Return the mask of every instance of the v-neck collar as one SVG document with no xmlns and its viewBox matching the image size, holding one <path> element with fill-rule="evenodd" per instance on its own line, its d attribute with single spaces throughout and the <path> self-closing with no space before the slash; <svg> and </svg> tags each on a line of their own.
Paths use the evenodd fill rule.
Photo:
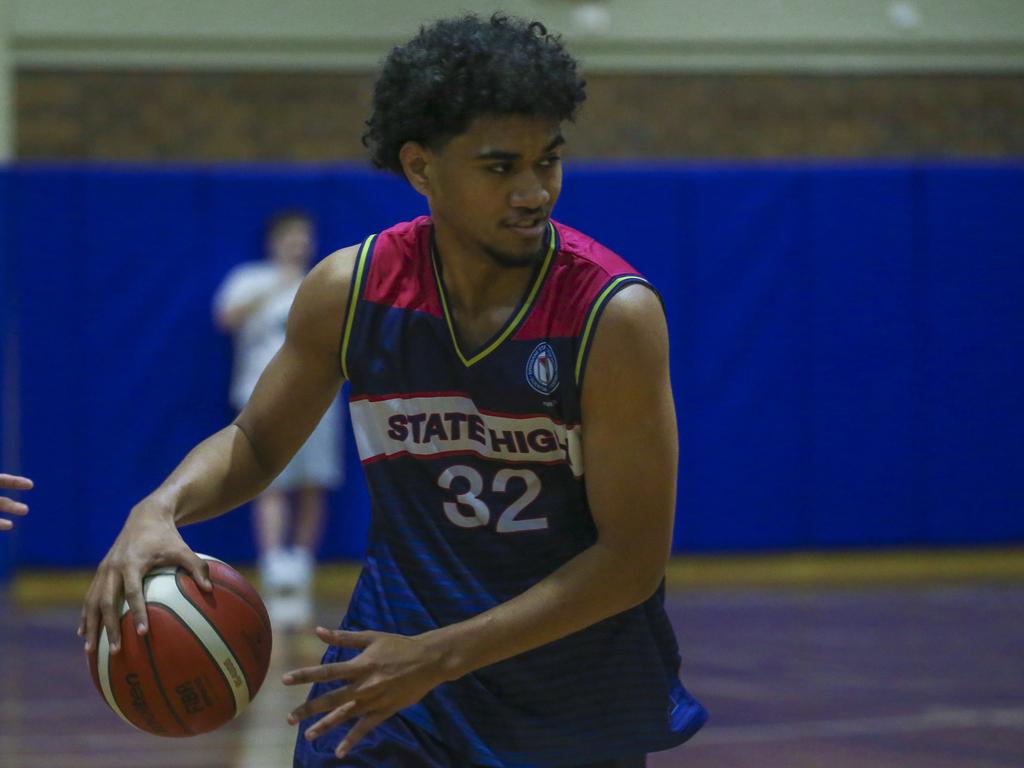
<svg viewBox="0 0 1024 768">
<path fill-rule="evenodd" d="M 433 230 L 430 236 L 430 255 L 433 272 L 443 315 L 445 319 L 454 351 L 465 367 L 470 367 L 490 354 L 517 330 L 528 314 L 552 265 L 557 248 L 557 236 L 553 223 L 548 221 L 548 243 L 545 258 L 536 270 L 530 285 L 514 311 L 499 330 L 477 350 L 468 356 L 463 352 L 450 310 L 442 277 L 441 265 L 435 248 Z"/>
</svg>

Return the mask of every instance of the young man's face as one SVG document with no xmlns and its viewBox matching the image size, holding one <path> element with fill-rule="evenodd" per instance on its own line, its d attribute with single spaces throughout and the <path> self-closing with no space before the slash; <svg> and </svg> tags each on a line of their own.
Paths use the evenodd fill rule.
<svg viewBox="0 0 1024 768">
<path fill-rule="evenodd" d="M 435 221 L 457 237 L 464 246 L 480 248 L 501 265 L 513 267 L 533 265 L 542 255 L 541 250 L 547 235 L 547 222 L 561 189 L 562 173 L 560 158 L 563 140 L 558 120 L 514 115 L 480 117 L 474 120 L 467 131 L 453 138 L 437 151 L 429 153 L 429 204 Z"/>
</svg>

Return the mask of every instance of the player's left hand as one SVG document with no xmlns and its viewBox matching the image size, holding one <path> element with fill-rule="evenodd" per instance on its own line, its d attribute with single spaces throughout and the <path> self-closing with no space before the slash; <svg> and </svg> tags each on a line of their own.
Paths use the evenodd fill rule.
<svg viewBox="0 0 1024 768">
<path fill-rule="evenodd" d="M 443 670 L 443 657 L 436 645 L 427 640 L 425 635 L 406 636 L 373 631 L 353 632 L 318 628 L 315 633 L 324 643 L 345 648 L 360 649 L 361 653 L 351 660 L 301 669 L 286 673 L 282 679 L 285 686 L 341 680 L 345 681 L 345 685 L 304 703 L 290 714 L 288 721 L 293 726 L 313 714 L 324 712 L 329 713 L 305 731 L 306 740 L 314 740 L 330 729 L 354 718 L 360 718 L 336 749 L 336 756 L 342 757 L 376 726 L 399 711 L 416 703 L 432 689 L 446 680 Z"/>
</svg>

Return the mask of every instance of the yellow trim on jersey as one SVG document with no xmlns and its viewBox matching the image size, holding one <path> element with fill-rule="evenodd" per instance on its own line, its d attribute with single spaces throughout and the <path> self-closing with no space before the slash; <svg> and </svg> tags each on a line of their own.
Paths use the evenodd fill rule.
<svg viewBox="0 0 1024 768">
<path fill-rule="evenodd" d="M 574 371 L 575 382 L 579 385 L 583 362 L 586 354 L 595 321 L 601 310 L 611 294 L 626 281 L 637 282 L 643 284 L 648 284 L 646 280 L 636 275 L 625 275 L 615 279 L 605 287 L 593 303 L 588 313 L 587 320 L 580 338 L 580 344 Z"/>
<path fill-rule="evenodd" d="M 486 347 L 471 358 L 467 359 L 461 350 L 448 306 L 443 285 L 437 263 L 433 253 L 431 254 L 438 291 L 444 315 L 455 351 L 464 366 L 470 367 L 491 353 L 507 339 L 517 328 L 531 307 L 550 268 L 554 256 L 557 237 L 553 225 L 549 222 L 550 241 L 548 251 L 531 289 L 523 303 L 512 319 L 507 322 L 503 332 Z"/>
<path fill-rule="evenodd" d="M 357 306 L 362 292 L 362 286 L 365 274 L 366 258 L 376 235 L 371 235 L 364 242 L 358 254 L 350 288 L 348 312 L 346 317 L 341 352 L 341 367 L 344 378 L 349 379 L 348 369 L 346 364 L 348 347 Z"/>
</svg>

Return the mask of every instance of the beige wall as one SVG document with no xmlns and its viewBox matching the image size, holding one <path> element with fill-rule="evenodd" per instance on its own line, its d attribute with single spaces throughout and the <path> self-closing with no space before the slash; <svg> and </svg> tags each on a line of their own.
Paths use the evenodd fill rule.
<svg viewBox="0 0 1024 768">
<path fill-rule="evenodd" d="M 519 15 L 541 19 L 565 35 L 590 72 L 667 71 L 779 71 L 802 72 L 929 71 L 1024 72 L 1024 0 L 594 0 L 588 3 L 575 0 L 290 0 L 6 0 L 13 5 L 14 32 L 13 51 L 18 67 L 150 67 L 372 70 L 390 47 L 411 35 L 422 21 L 468 9 L 486 13 L 498 6 Z"/>
<path fill-rule="evenodd" d="M 570 134 L 570 155 L 582 158 L 847 158 L 1024 157 L 1024 75 L 934 75 L 680 74 L 630 74 L 588 74 L 588 100 Z M 367 161 L 360 139 L 370 109 L 372 73 L 317 72 L 145 71 L 22 69 L 18 76 L 18 151 L 22 158 L 169 161 Z"/>
<path fill-rule="evenodd" d="M 590 96 L 572 141 L 576 156 L 637 158 L 890 157 L 1024 157 L 1024 0 L 595 0 L 587 4 L 568 0 L 209 0 L 0 0 L 11 7 L 14 31 L 11 52 L 17 75 L 17 149 L 22 158 L 149 160 L 366 160 L 359 140 L 369 109 L 374 70 L 391 46 L 408 38 L 422 21 L 470 8 L 487 13 L 497 2 L 510 12 L 541 19 L 566 36 L 574 53 L 582 58 Z M 580 24 L 585 7 L 597 8 L 596 25 Z M 601 8 L 611 23 L 601 27 Z"/>
<path fill-rule="evenodd" d="M 0 0 L 0 163 L 14 155 L 13 138 L 14 134 L 13 69 L 9 46 L 10 34 L 10 20 L 8 0 Z"/>
</svg>

